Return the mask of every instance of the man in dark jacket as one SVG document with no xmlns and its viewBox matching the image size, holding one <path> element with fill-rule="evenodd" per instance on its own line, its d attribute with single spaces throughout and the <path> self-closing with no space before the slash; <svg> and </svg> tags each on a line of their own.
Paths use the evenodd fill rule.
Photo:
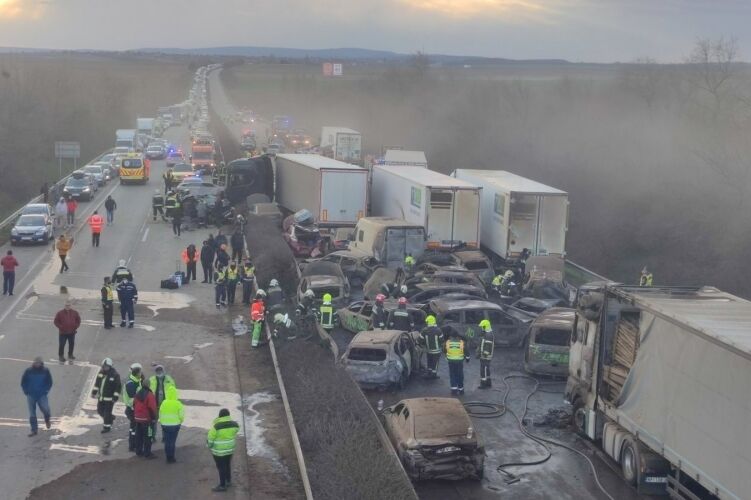
<svg viewBox="0 0 751 500">
<path fill-rule="evenodd" d="M 105 201 L 106 217 L 107 225 L 111 225 L 114 221 L 114 212 L 117 208 L 117 204 L 110 194 Z"/>
<path fill-rule="evenodd" d="M 238 262 L 242 259 L 245 243 L 244 236 L 239 230 L 235 230 L 231 237 L 230 242 L 232 250 L 232 254 L 231 259 Z"/>
<path fill-rule="evenodd" d="M 200 257 L 204 278 L 202 283 L 212 283 L 213 279 L 213 274 L 212 270 L 215 254 L 215 249 L 209 240 L 205 240 L 200 251 Z"/>
<path fill-rule="evenodd" d="M 68 347 L 68 356 L 69 360 L 76 360 L 73 354 L 75 343 L 75 336 L 81 323 L 81 319 L 79 313 L 72 308 L 72 303 L 67 301 L 63 309 L 58 311 L 54 319 L 54 325 L 59 329 L 59 348 L 58 353 L 60 362 L 65 362 L 64 351 L 67 342 Z"/>
<path fill-rule="evenodd" d="M 223 234 L 221 229 L 219 229 L 217 235 L 214 239 L 215 247 L 218 250 L 223 245 L 227 245 L 228 241 L 226 235 Z"/>
<path fill-rule="evenodd" d="M 37 422 L 36 409 L 37 405 L 43 414 L 47 430 L 51 428 L 50 415 L 50 410 L 47 396 L 53 384 L 52 376 L 48 368 L 44 366 L 42 358 L 37 356 L 30 367 L 26 369 L 22 377 L 21 384 L 22 389 L 27 398 L 27 402 L 29 411 L 29 419 L 31 430 L 29 437 L 37 435 L 38 427 Z"/>
<path fill-rule="evenodd" d="M 158 413 L 155 396 L 149 387 L 149 379 L 144 379 L 141 384 L 141 388 L 136 394 L 134 400 L 134 418 L 136 425 L 135 447 L 136 451 L 136 455 L 148 458 L 155 458 L 151 451 L 152 439 L 152 431 L 153 423 L 157 420 Z"/>
<path fill-rule="evenodd" d="M 121 380 L 119 375 L 113 366 L 113 362 L 111 358 L 104 358 L 101 368 L 97 376 L 91 392 L 91 397 L 97 399 L 97 412 L 103 419 L 104 424 L 101 433 L 107 433 L 111 431 L 111 427 L 114 420 L 112 412 L 115 403 L 119 400 L 121 387 Z"/>
</svg>

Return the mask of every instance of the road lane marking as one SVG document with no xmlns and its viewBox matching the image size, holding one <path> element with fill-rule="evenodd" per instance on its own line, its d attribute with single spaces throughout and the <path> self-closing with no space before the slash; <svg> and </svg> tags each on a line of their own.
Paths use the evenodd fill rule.
<svg viewBox="0 0 751 500">
<path fill-rule="evenodd" d="M 16 315 L 17 320 L 27 320 L 51 323 L 53 322 L 54 318 L 50 316 L 34 315 L 21 312 Z M 81 321 L 82 325 L 97 327 L 103 326 L 103 322 L 101 321 L 85 319 Z M 155 327 L 147 324 L 138 323 L 134 324 L 134 328 L 152 332 L 156 330 Z"/>
<path fill-rule="evenodd" d="M 164 356 L 165 359 L 172 359 L 181 360 L 186 364 L 190 363 L 194 358 L 194 356 L 192 355 L 188 355 L 184 356 Z"/>
<path fill-rule="evenodd" d="M 149 233 L 150 227 L 147 227 L 145 231 L 141 241 L 144 242 L 146 242 L 147 238 Z"/>
<path fill-rule="evenodd" d="M 85 446 L 81 446 L 62 444 L 55 443 L 51 444 L 49 449 L 51 450 L 66 451 L 80 453 L 100 455 L 101 451 L 100 447 L 93 445 Z"/>
</svg>

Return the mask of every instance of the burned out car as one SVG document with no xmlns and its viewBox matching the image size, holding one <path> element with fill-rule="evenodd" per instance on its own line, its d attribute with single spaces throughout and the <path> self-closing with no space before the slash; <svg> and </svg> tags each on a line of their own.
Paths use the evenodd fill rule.
<svg viewBox="0 0 751 500">
<path fill-rule="evenodd" d="M 495 275 L 492 263 L 488 257 L 482 252 L 478 250 L 463 250 L 452 253 L 452 258 L 455 264 L 463 267 L 476 275 L 486 286 L 491 283 Z"/>
<path fill-rule="evenodd" d="M 444 479 L 457 480 L 469 478 L 479 480 L 483 478 L 485 453 L 484 446 L 474 430 L 473 424 L 461 401 L 454 398 L 433 398 L 427 397 L 403 400 L 383 411 L 384 427 L 407 473 L 412 480 Z"/>
<path fill-rule="evenodd" d="M 524 370 L 532 374 L 562 377 L 567 377 L 569 369 L 569 346 L 575 319 L 575 313 L 573 309 L 563 308 L 552 308 L 541 313 L 531 324 L 525 345 Z"/>
<path fill-rule="evenodd" d="M 373 257 L 346 250 L 341 250 L 330 253 L 325 256 L 318 259 L 306 259 L 300 262 L 299 266 L 302 271 L 309 263 L 314 262 L 322 261 L 335 263 L 340 266 L 343 272 L 349 280 L 364 283 L 371 275 L 375 269 L 381 267 L 381 264 Z"/>
<path fill-rule="evenodd" d="M 522 310 L 531 314 L 537 315 L 541 314 L 545 311 L 554 307 L 565 307 L 568 303 L 562 299 L 539 299 L 532 297 L 523 297 L 512 303 L 509 307 Z"/>
<path fill-rule="evenodd" d="M 410 287 L 419 283 L 438 283 L 451 284 L 472 285 L 478 288 L 484 288 L 483 282 L 473 273 L 466 271 L 444 270 L 441 270 L 430 273 L 417 273 L 411 277 L 405 280 L 404 284 Z"/>
<path fill-rule="evenodd" d="M 362 331 L 373 329 L 373 320 L 372 316 L 374 304 L 374 301 L 356 301 L 346 307 L 342 308 L 337 311 L 338 317 L 342 328 L 354 333 L 358 333 Z M 420 309 L 413 306 L 408 306 L 407 309 L 416 328 L 419 329 L 423 327 L 426 314 Z M 384 308 L 389 314 L 387 324 L 391 317 L 392 312 L 399 306 L 395 300 L 390 300 L 384 302 Z"/>
<path fill-rule="evenodd" d="M 301 301 L 306 290 L 310 289 L 314 292 L 316 300 L 319 304 L 322 299 L 323 295 L 328 294 L 332 295 L 332 304 L 336 306 L 340 306 L 347 303 L 350 295 L 350 284 L 340 267 L 335 263 L 319 261 L 311 263 L 302 271 L 297 293 L 298 297 L 298 301 Z"/>
<path fill-rule="evenodd" d="M 422 350 L 418 343 L 419 332 L 408 333 L 395 330 L 369 330 L 360 332 L 354 337 L 341 357 L 340 362 L 353 379 L 364 389 L 389 388 L 395 386 L 401 388 L 405 386 L 412 374 L 418 372 Z"/>
<path fill-rule="evenodd" d="M 487 292 L 482 288 L 471 285 L 466 285 L 439 283 L 421 283 L 409 288 L 406 296 L 411 304 L 418 306 L 426 306 L 430 301 L 447 294 L 461 294 L 473 296 L 483 300 L 487 298 Z"/>
<path fill-rule="evenodd" d="M 521 311 L 510 311 L 497 304 L 483 300 L 455 300 L 435 299 L 429 303 L 430 313 L 434 315 L 440 325 L 451 325 L 467 339 L 479 337 L 479 322 L 486 319 L 490 321 L 494 335 L 495 345 L 502 346 L 517 346 L 523 344 L 534 317 Z"/>
</svg>

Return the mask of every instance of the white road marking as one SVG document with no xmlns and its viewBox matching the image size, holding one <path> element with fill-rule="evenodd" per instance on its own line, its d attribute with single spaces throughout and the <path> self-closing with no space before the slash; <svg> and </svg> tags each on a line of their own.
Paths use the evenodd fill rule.
<svg viewBox="0 0 751 500">
<path fill-rule="evenodd" d="M 144 242 L 146 242 L 149 232 L 150 228 L 148 226 L 145 231 L 141 241 Z"/>
<path fill-rule="evenodd" d="M 194 359 L 194 355 L 188 355 L 184 356 L 165 356 L 165 359 L 172 359 L 183 360 L 184 364 L 188 364 L 189 363 Z"/>
<path fill-rule="evenodd" d="M 199 344 L 193 344 L 193 347 L 198 350 L 208 347 L 214 344 L 212 343 L 214 342 L 205 342 L 207 343 Z"/>
<path fill-rule="evenodd" d="M 52 450 L 67 451 L 71 452 L 91 454 L 100 455 L 101 451 L 100 447 L 93 445 L 85 446 L 81 446 L 62 444 L 54 443 L 51 444 L 49 449 Z"/>
</svg>

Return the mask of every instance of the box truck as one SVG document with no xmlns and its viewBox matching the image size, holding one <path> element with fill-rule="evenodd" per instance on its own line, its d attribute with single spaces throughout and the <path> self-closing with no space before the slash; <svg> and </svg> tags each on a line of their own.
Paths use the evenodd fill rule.
<svg viewBox="0 0 751 500">
<path fill-rule="evenodd" d="M 372 215 L 396 217 L 425 227 L 428 248 L 451 248 L 462 243 L 475 248 L 480 245 L 480 198 L 482 187 L 436 172 L 423 168 L 406 168 L 398 166 L 374 165 L 372 172 Z"/>
<path fill-rule="evenodd" d="M 137 118 L 136 123 L 137 121 L 137 130 L 139 134 L 142 134 L 150 137 L 153 133 L 155 118 Z"/>
<path fill-rule="evenodd" d="M 115 147 L 126 147 L 130 149 L 136 149 L 136 129 L 117 129 L 116 132 L 116 140 Z"/>
<path fill-rule="evenodd" d="M 409 253 L 415 258 L 421 257 L 425 249 L 425 231 L 422 225 L 408 222 L 402 219 L 391 217 L 366 217 L 359 220 L 353 233 L 353 237 L 349 245 L 349 250 L 356 254 L 375 258 L 380 263 L 392 269 L 403 267 L 405 258 Z"/>
<path fill-rule="evenodd" d="M 387 149 L 382 164 L 392 166 L 410 166 L 428 168 L 428 165 L 425 153 L 422 151 L 417 151 L 394 149 Z"/>
<path fill-rule="evenodd" d="M 506 171 L 486 170 L 456 169 L 451 176 L 483 187 L 481 236 L 482 246 L 502 259 L 517 258 L 526 247 L 532 256 L 545 255 L 565 257 L 565 245 L 568 226 L 568 196 L 565 192 Z"/>
<path fill-rule="evenodd" d="M 751 492 L 751 436 L 749 428 L 751 373 L 751 302 L 710 287 L 642 287 L 594 283 L 580 288 L 577 299 L 576 316 L 570 344 L 568 379 L 564 395 L 574 408 L 574 423 L 579 432 L 601 445 L 607 455 L 620 465 L 624 478 L 643 494 L 666 494 L 680 500 L 729 499 L 748 499 Z"/>
<path fill-rule="evenodd" d="M 362 159 L 362 137 L 360 133 L 352 129 L 343 127 L 323 126 L 319 146 L 323 155 L 343 162 L 359 164 Z"/>
<path fill-rule="evenodd" d="M 358 220 L 366 215 L 368 203 L 368 172 L 363 168 L 322 156 L 309 154 L 278 154 L 275 159 L 276 185 L 276 201 L 287 210 L 291 212 L 307 209 L 313 214 L 315 222 L 321 226 L 354 226 Z"/>
</svg>

